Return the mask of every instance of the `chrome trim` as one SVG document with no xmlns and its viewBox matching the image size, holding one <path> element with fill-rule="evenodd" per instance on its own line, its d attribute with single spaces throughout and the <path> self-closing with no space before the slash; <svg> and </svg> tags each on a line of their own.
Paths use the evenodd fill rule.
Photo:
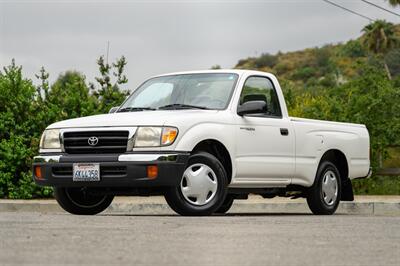
<svg viewBox="0 0 400 266">
<path fill-rule="evenodd" d="M 366 177 L 364 178 L 370 178 L 372 175 L 372 169 L 370 166 L 369 171 Z"/>
<path fill-rule="evenodd" d="M 33 160 L 34 163 L 44 163 L 42 162 L 49 163 L 58 163 L 60 161 L 61 155 L 51 155 L 45 156 L 47 155 L 42 155 L 40 156 L 35 156 Z"/>
<path fill-rule="evenodd" d="M 370 167 L 367 175 L 366 176 L 358 177 L 353 178 L 355 179 L 367 179 L 371 177 L 372 175 L 372 167 Z"/>
<path fill-rule="evenodd" d="M 60 135 L 61 151 L 65 153 L 64 144 L 64 133 L 67 132 L 75 132 L 96 131 L 127 131 L 129 132 L 128 137 L 127 147 L 126 151 L 132 151 L 134 143 L 134 138 L 136 131 L 138 127 L 122 127 L 115 126 L 111 127 L 85 127 L 79 128 L 81 127 L 73 128 L 68 128 L 60 129 Z"/>
<path fill-rule="evenodd" d="M 60 149 L 44 149 L 40 148 L 39 151 L 40 154 L 45 153 L 60 153 L 63 151 Z"/>
<path fill-rule="evenodd" d="M 130 162 L 134 161 L 139 162 L 146 162 L 165 161 L 176 161 L 178 156 L 178 154 L 122 154 L 124 155 L 119 155 L 118 160 L 118 161 L 123 162 Z"/>
</svg>

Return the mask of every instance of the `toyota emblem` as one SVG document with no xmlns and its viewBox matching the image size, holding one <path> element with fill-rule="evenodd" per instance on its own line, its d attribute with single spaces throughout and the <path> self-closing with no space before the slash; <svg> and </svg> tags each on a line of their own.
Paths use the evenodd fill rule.
<svg viewBox="0 0 400 266">
<path fill-rule="evenodd" d="M 93 136 L 94 137 L 89 137 L 88 140 L 88 144 L 91 146 L 96 146 L 98 143 L 99 139 L 97 137 Z"/>
</svg>

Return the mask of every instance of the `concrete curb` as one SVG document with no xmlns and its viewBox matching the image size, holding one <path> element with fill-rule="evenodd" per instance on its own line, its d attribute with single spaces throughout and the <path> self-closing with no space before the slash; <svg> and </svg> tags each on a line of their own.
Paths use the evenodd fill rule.
<svg viewBox="0 0 400 266">
<path fill-rule="evenodd" d="M 306 202 L 302 201 L 286 202 L 280 202 L 264 200 L 263 202 L 250 200 L 244 201 L 237 200 L 234 204 L 229 213 L 235 214 L 246 213 L 264 213 L 311 214 Z M 163 214 L 175 214 L 164 201 L 158 200 L 152 201 L 146 200 L 142 201 L 138 200 L 134 202 L 117 200 L 106 210 L 106 214 L 146 215 Z M 391 215 L 400 216 L 400 201 L 378 202 L 380 201 L 360 202 L 354 202 L 343 202 L 342 201 L 336 213 L 343 214 L 366 215 Z M 62 213 L 63 211 L 59 206 L 55 200 L 35 200 L 31 201 L 27 200 L 22 201 L 18 200 L 0 200 L 0 212 L 31 212 L 54 213 Z"/>
</svg>

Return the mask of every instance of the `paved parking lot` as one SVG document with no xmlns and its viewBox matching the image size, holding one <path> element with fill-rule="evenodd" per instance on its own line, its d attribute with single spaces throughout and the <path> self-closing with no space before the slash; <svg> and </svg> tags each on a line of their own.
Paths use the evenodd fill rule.
<svg viewBox="0 0 400 266">
<path fill-rule="evenodd" d="M 316 216 L 305 214 L 250 214 L 204 217 L 183 217 L 172 215 L 118 215 L 114 214 L 91 216 L 75 216 L 63 213 L 17 212 L 0 212 L 0 264 L 101 264 L 158 265 L 400 265 L 400 216 L 365 216 L 340 214 L 332 216 Z"/>
</svg>

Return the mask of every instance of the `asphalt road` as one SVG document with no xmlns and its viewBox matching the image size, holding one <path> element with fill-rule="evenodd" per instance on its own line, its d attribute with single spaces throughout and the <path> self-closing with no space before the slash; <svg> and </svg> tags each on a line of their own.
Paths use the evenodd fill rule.
<svg viewBox="0 0 400 266">
<path fill-rule="evenodd" d="M 400 216 L 360 216 L 350 215 L 316 216 L 304 214 L 251 214 L 205 217 L 154 216 L 110 215 L 84 216 L 75 216 L 67 214 L 44 214 L 37 212 L 1 212 L 0 217 L 0 264 L 99 264 L 154 265 L 400 265 Z"/>
</svg>

